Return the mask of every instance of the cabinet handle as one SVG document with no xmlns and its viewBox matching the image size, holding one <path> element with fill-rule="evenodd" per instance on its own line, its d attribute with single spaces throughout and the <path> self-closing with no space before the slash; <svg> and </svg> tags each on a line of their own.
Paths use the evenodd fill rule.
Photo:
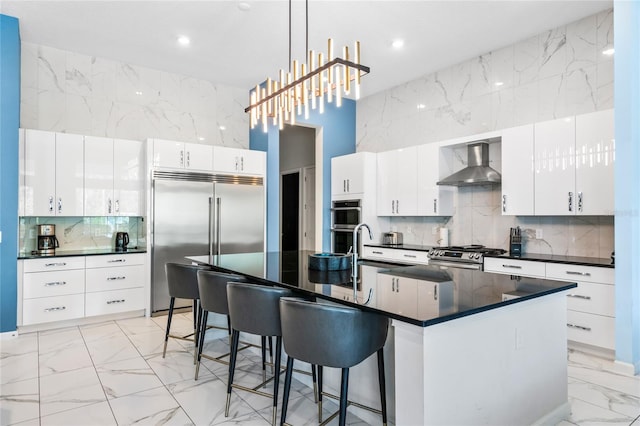
<svg viewBox="0 0 640 426">
<path fill-rule="evenodd" d="M 397 278 L 396 281 L 396 292 L 400 293 L 399 292 L 399 278 Z"/>
<path fill-rule="evenodd" d="M 49 198 L 49 212 L 52 213 L 54 212 L 54 198 L 55 197 L 51 196 Z"/>
<path fill-rule="evenodd" d="M 57 262 L 55 263 L 49 263 L 45 264 L 45 267 L 60 266 L 66 266 L 66 262 Z"/>
<path fill-rule="evenodd" d="M 111 214 L 112 212 L 112 201 L 109 197 L 108 202 L 108 214 Z"/>
<path fill-rule="evenodd" d="M 125 299 L 118 299 L 114 300 L 110 300 L 105 303 L 110 304 L 124 303 L 125 301 Z"/>
<path fill-rule="evenodd" d="M 392 278 L 392 292 L 395 292 L 395 278 Z"/>
<path fill-rule="evenodd" d="M 505 213 L 506 213 L 506 203 L 507 197 L 508 196 L 504 195 L 502 197 L 502 212 Z"/>
<path fill-rule="evenodd" d="M 567 323 L 567 327 L 572 328 L 579 329 L 585 331 L 591 331 L 591 328 L 589 327 L 582 326 L 570 323 Z"/>
<path fill-rule="evenodd" d="M 184 167 L 184 150 L 181 150 L 180 153 L 180 166 L 183 167 Z"/>
<path fill-rule="evenodd" d="M 240 163 L 241 171 L 244 171 L 244 167 L 243 156 L 241 156 L 240 159 Z"/>
<path fill-rule="evenodd" d="M 437 213 L 437 199 L 434 199 L 433 202 L 433 212 L 434 214 Z"/>
<path fill-rule="evenodd" d="M 591 298 L 590 296 L 586 296 L 577 294 L 567 294 L 567 297 L 578 298 L 586 300 L 591 300 Z"/>
<path fill-rule="evenodd" d="M 582 192 L 578 192 L 578 211 L 581 212 L 583 211 L 583 194 Z"/>
<path fill-rule="evenodd" d="M 395 200 L 391 200 L 392 208 L 392 214 L 395 214 Z"/>
<path fill-rule="evenodd" d="M 62 200 L 60 197 L 58 200 L 58 213 L 62 213 Z"/>
<path fill-rule="evenodd" d="M 48 308 L 44 309 L 44 312 L 50 312 L 66 310 L 66 306 L 58 306 L 60 307 L 56 307 Z"/>
<path fill-rule="evenodd" d="M 518 269 L 522 269 L 522 267 L 518 265 L 515 265 L 503 264 L 502 267 L 507 268 Z"/>
<path fill-rule="evenodd" d="M 126 276 L 118 276 L 114 277 L 108 277 L 107 279 L 108 281 L 117 280 L 122 280 L 126 279 Z"/>
<path fill-rule="evenodd" d="M 124 259 L 113 259 L 115 260 L 110 260 L 106 262 L 108 263 L 123 263 L 127 261 Z"/>
<path fill-rule="evenodd" d="M 190 153 L 191 152 L 187 151 L 186 160 L 187 160 L 186 165 L 188 167 L 190 167 Z"/>
<path fill-rule="evenodd" d="M 396 213 L 399 214 L 399 200 L 396 200 Z"/>
<path fill-rule="evenodd" d="M 384 252 L 376 251 L 372 251 L 373 254 L 377 254 L 382 255 L 383 253 Z"/>
<path fill-rule="evenodd" d="M 347 192 L 350 192 L 350 179 L 347 179 Z"/>
<path fill-rule="evenodd" d="M 569 212 L 573 212 L 573 192 L 568 192 L 568 210 Z"/>
<path fill-rule="evenodd" d="M 592 275 L 588 272 L 570 271 L 566 271 L 566 274 L 571 275 L 587 276 L 591 276 Z"/>
<path fill-rule="evenodd" d="M 66 285 L 67 283 L 63 281 L 58 281 L 54 282 L 49 282 L 44 284 L 44 286 L 57 286 Z"/>
<path fill-rule="evenodd" d="M 402 256 L 409 258 L 415 258 L 418 256 L 414 255 L 405 254 Z"/>
<path fill-rule="evenodd" d="M 119 200 L 115 200 L 115 212 L 118 213 L 119 213 L 120 209 L 119 208 Z"/>
<path fill-rule="evenodd" d="M 434 300 L 437 300 L 438 298 L 437 291 L 437 287 L 438 289 L 437 285 L 434 285 Z"/>
<path fill-rule="evenodd" d="M 235 170 L 237 171 L 239 170 L 238 157 L 237 155 L 235 158 L 234 156 L 235 160 Z"/>
</svg>

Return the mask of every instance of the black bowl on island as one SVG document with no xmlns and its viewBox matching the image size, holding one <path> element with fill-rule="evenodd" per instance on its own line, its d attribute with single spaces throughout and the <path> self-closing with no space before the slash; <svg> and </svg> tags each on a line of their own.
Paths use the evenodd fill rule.
<svg viewBox="0 0 640 426">
<path fill-rule="evenodd" d="M 328 253 L 317 253 L 309 255 L 309 270 L 327 271 L 348 270 L 351 268 L 352 255 Z"/>
</svg>

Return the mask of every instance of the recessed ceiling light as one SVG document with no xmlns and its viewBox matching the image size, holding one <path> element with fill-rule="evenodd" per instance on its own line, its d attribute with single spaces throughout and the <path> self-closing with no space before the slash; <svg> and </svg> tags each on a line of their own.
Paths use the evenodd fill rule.
<svg viewBox="0 0 640 426">
<path fill-rule="evenodd" d="M 203 137 L 198 137 L 199 142 L 200 141 L 204 141 L 206 139 Z"/>
<path fill-rule="evenodd" d="M 505 84 L 503 83 L 505 82 L 500 81 L 496 81 L 498 82 L 495 82 L 495 86 L 499 87 Z"/>
<path fill-rule="evenodd" d="M 222 125 L 220 125 L 219 128 L 219 130 L 223 131 L 226 130 L 226 126 Z"/>
<path fill-rule="evenodd" d="M 250 10 L 251 8 L 250 4 L 246 2 L 239 2 L 237 6 L 239 10 L 243 11 L 245 12 Z"/>
<path fill-rule="evenodd" d="M 417 107 L 417 109 L 425 109 L 426 107 L 426 105 L 421 103 L 422 104 L 418 104 Z"/>
<path fill-rule="evenodd" d="M 392 42 L 392 47 L 396 49 L 399 49 L 403 47 L 404 45 L 404 40 L 400 39 L 397 39 Z"/>
<path fill-rule="evenodd" d="M 603 54 L 606 55 L 610 56 L 614 54 L 614 48 L 610 48 L 602 51 Z"/>
<path fill-rule="evenodd" d="M 187 46 L 190 44 L 190 40 L 189 37 L 185 36 L 179 36 L 177 40 L 179 44 L 183 46 Z"/>
<path fill-rule="evenodd" d="M 141 95 L 144 93 L 141 91 L 136 91 L 135 94 L 140 96 Z"/>
</svg>

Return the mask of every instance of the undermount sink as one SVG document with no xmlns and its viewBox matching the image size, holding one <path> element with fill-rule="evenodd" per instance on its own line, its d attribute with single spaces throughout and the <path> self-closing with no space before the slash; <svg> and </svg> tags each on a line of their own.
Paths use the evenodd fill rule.
<svg viewBox="0 0 640 426">
<path fill-rule="evenodd" d="M 351 268 L 352 254 L 321 253 L 309 254 L 309 269 L 324 271 L 347 270 Z"/>
</svg>

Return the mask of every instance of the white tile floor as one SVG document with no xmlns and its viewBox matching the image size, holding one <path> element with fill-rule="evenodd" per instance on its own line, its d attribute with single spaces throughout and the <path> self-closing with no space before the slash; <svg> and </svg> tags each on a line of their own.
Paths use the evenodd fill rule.
<svg viewBox="0 0 640 426">
<path fill-rule="evenodd" d="M 189 343 L 171 339 L 165 359 L 161 355 L 166 317 L 129 319 L 22 335 L 16 338 L 0 340 L 0 425 L 127 425 L 131 424 L 208 425 L 223 424 L 268 425 L 271 417 L 270 400 L 240 391 L 233 395 L 229 419 L 224 417 L 227 366 L 204 359 L 198 382 L 193 380 L 194 371 L 192 347 Z M 612 362 L 572 351 L 569 355 L 569 394 L 571 405 L 571 417 L 559 425 L 640 425 L 640 377 L 627 377 L 612 373 Z M 316 424 L 316 407 L 311 389 L 294 381 L 287 421 L 293 425 Z M 261 377 L 258 355 L 241 351 L 235 382 L 247 385 L 257 385 Z M 226 332 L 208 331 L 205 352 L 213 354 L 228 352 Z M 180 314 L 173 319 L 172 332 L 188 332 L 191 327 L 191 314 Z M 325 406 L 325 418 L 337 407 L 328 401 Z M 365 424 L 356 417 L 350 415 L 348 424 Z"/>
</svg>

